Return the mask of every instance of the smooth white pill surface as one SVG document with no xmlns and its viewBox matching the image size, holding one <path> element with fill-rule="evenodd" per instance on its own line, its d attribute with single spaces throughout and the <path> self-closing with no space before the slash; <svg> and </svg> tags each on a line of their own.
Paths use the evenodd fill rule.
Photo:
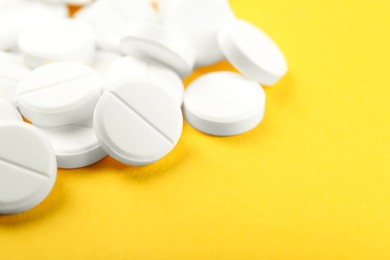
<svg viewBox="0 0 390 260">
<path fill-rule="evenodd" d="M 7 6 L 18 4 L 25 1 L 26 0 L 0 0 L 0 8 L 9 7 Z"/>
<path fill-rule="evenodd" d="M 121 40 L 124 36 L 129 23 L 134 22 L 150 22 L 154 23 L 157 21 L 157 17 L 148 0 L 99 0 L 91 5 L 87 20 L 89 20 L 97 34 L 97 38 L 98 46 L 102 49 L 110 51 L 121 52 Z"/>
<path fill-rule="evenodd" d="M 91 3 L 93 4 L 89 4 L 80 9 L 73 15 L 73 19 L 89 24 L 91 27 L 94 15 L 94 8 L 95 3 Z M 96 35 L 97 45 L 99 46 L 98 34 L 96 34 Z M 96 32 L 95 28 L 93 26 L 93 29 L 95 30 L 95 34 Z"/>
<path fill-rule="evenodd" d="M 76 124 L 92 116 L 96 104 L 100 96 L 102 87 L 102 83 L 100 78 L 95 71 L 83 64 L 67 62 L 60 62 L 47 65 L 34 70 L 23 78 L 18 87 L 17 94 L 20 110 L 23 115 L 35 125 L 50 127 L 56 127 Z"/>
<path fill-rule="evenodd" d="M 40 26 L 28 28 L 21 33 L 18 40 L 19 48 L 23 55 L 24 61 L 27 66 L 34 68 L 49 63 L 61 61 L 70 61 L 88 64 L 92 64 L 94 58 L 96 45 L 96 39 L 94 31 L 89 25 L 75 20 L 67 19 L 62 19 L 64 20 L 53 21 Z"/>
<path fill-rule="evenodd" d="M 18 121 L 22 122 L 23 120 L 20 114 L 16 108 L 5 100 L 0 99 L 0 122 L 9 121 Z"/>
<path fill-rule="evenodd" d="M 95 58 L 92 66 L 91 66 L 98 74 L 105 83 L 107 81 L 108 71 L 112 64 L 121 59 L 122 55 L 113 52 L 103 51 L 98 51 L 95 56 Z"/>
<path fill-rule="evenodd" d="M 6 122 L 0 124 L 0 214 L 13 214 L 26 211 L 34 207 L 43 201 L 48 195 L 52 189 L 56 179 L 57 173 L 57 167 L 56 160 L 53 149 L 47 138 L 36 128 L 28 124 L 19 122 Z"/>
<path fill-rule="evenodd" d="M 163 90 L 180 106 L 182 105 L 184 92 L 184 86 L 180 77 L 172 70 L 158 62 L 148 59 L 144 59 L 133 57 L 124 57 L 112 64 L 107 73 L 107 85 L 108 89 L 124 79 L 140 79 L 150 81 L 161 88 Z"/>
<path fill-rule="evenodd" d="M 226 136 L 237 135 L 249 131 L 258 125 L 263 119 L 265 107 L 265 93 L 261 86 L 255 81 L 250 80 L 238 74 L 230 72 L 217 72 L 208 74 L 197 79 L 187 88 L 184 97 L 184 112 L 186 120 L 195 128 L 205 133 L 218 136 Z"/>
<path fill-rule="evenodd" d="M 12 0 L 12 5 L 0 6 L 0 50 L 12 50 L 17 48 L 17 39 L 20 32 L 25 29 L 30 28 L 38 27 L 43 24 L 50 23 L 55 20 L 64 19 L 69 14 L 66 6 L 55 5 L 57 6 L 43 4 L 36 1 L 24 1 Z"/>
<path fill-rule="evenodd" d="M 3 99 L 11 103 L 12 105 L 17 106 L 16 94 L 17 86 L 23 77 L 31 71 L 25 66 L 21 57 L 15 54 L 6 52 L 0 52 L 0 99 Z"/>
<path fill-rule="evenodd" d="M 94 128 L 97 136 L 106 152 L 115 159 L 126 164 L 139 166 L 149 164 L 157 161 L 169 153 L 176 145 L 181 135 L 183 123 L 182 113 L 180 107 L 159 87 L 147 81 L 137 80 L 124 80 L 117 84 L 117 86 L 111 90 L 105 92 L 102 96 L 96 108 L 94 116 Z"/>
<path fill-rule="evenodd" d="M 136 56 L 153 59 L 158 61 L 172 68 L 181 76 L 186 76 L 193 71 L 195 60 L 195 51 L 193 46 L 186 40 L 180 36 L 166 29 L 160 25 L 144 23 L 133 23 L 128 26 L 126 35 L 122 41 L 122 49 L 126 54 Z"/>
<path fill-rule="evenodd" d="M 176 0 L 172 1 L 162 1 L 162 22 L 164 26 L 184 37 L 195 46 L 196 52 L 196 66 L 203 66 L 213 64 L 225 58 L 218 43 L 218 32 L 227 22 L 234 19 L 234 14 L 227 0 L 198 0 L 194 1 L 188 0 Z"/>
<path fill-rule="evenodd" d="M 93 128 L 92 123 L 88 124 L 82 124 L 73 126 L 69 126 L 57 128 L 40 128 L 52 144 L 57 160 L 57 164 L 59 168 L 72 169 L 88 166 L 97 162 L 104 158 L 106 154 L 97 139 Z"/>
<path fill-rule="evenodd" d="M 257 81 L 267 86 L 272 85 L 278 81 L 283 76 L 287 73 L 287 64 L 283 54 L 274 41 L 267 35 L 257 27 L 243 20 L 236 20 L 230 23 L 223 29 L 219 35 L 219 43 L 227 59 L 242 73 L 249 78 Z"/>
</svg>

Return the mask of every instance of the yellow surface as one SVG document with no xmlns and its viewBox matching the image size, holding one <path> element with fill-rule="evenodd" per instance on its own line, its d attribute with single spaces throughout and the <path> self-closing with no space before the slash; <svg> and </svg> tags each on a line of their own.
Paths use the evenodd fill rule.
<svg viewBox="0 0 390 260">
<path fill-rule="evenodd" d="M 139 168 L 124 166 L 108 158 L 94 166 L 80 170 L 60 171 L 57 184 L 49 198 L 36 209 L 21 215 L 0 217 L 0 259 L 201 259 L 390 259 L 390 123 L 390 0 L 334 0 L 322 1 L 302 0 L 286 1 L 235 0 L 231 3 L 238 16 L 253 22 L 269 33 L 279 44 L 286 54 L 290 69 L 289 74 L 275 86 L 266 90 L 268 100 L 265 120 L 258 128 L 244 135 L 228 138 L 218 138 L 205 135 L 186 125 L 179 145 L 167 158 L 151 166 Z M 232 70 L 226 62 L 212 67 L 198 70 L 196 76 L 215 70 Z"/>
</svg>

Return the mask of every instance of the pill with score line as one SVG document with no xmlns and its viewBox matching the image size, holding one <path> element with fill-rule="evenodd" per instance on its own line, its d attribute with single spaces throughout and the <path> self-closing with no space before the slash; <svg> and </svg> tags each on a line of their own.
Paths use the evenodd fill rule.
<svg viewBox="0 0 390 260">
<path fill-rule="evenodd" d="M 159 160 L 169 153 L 176 145 L 182 133 L 183 123 L 182 113 L 180 107 L 170 96 L 158 86 L 148 81 L 137 79 L 126 79 L 116 84 L 117 85 L 103 94 L 96 108 L 94 116 L 94 126 L 95 132 L 104 149 L 109 155 L 117 160 L 130 165 L 140 166 L 153 163 Z"/>
<path fill-rule="evenodd" d="M 46 136 L 36 128 L 26 123 L 18 122 L 0 122 L 0 214 L 13 214 L 23 212 L 33 208 L 43 201 L 50 193 L 54 185 L 57 174 L 57 167 L 55 155 L 52 147 Z"/>
<path fill-rule="evenodd" d="M 91 117 L 102 90 L 102 83 L 100 78 L 95 71 L 85 65 L 76 63 L 64 62 L 60 62 L 47 65 L 34 70 L 23 78 L 18 87 L 17 94 L 19 106 L 22 114 L 34 124 L 39 126 L 54 127 L 64 126 L 78 123 L 86 120 Z"/>
</svg>

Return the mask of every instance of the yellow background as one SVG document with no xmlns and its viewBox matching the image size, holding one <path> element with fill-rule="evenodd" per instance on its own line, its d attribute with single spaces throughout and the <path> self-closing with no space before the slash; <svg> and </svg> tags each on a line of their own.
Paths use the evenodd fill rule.
<svg viewBox="0 0 390 260">
<path fill-rule="evenodd" d="M 45 202 L 30 212 L 14 216 L 0 216 L 0 259 L 227 259 L 390 259 L 390 123 L 390 0 L 330 0 L 324 1 L 302 0 L 232 0 L 231 4 L 237 15 L 256 24 L 270 34 L 285 52 L 290 68 L 288 75 L 275 86 L 266 90 L 268 100 L 265 121 L 254 130 L 241 136 L 222 138 L 207 136 L 185 125 L 181 142 L 169 156 L 154 165 L 138 168 L 125 166 L 108 158 L 89 168 L 78 170 L 61 170 L 53 192 Z M 226 62 L 199 70 L 187 82 L 209 71 L 233 69 Z"/>
</svg>

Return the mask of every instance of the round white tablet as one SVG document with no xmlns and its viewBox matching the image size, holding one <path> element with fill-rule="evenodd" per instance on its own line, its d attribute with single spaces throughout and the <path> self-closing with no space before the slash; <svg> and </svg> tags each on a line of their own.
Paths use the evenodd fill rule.
<svg viewBox="0 0 390 260">
<path fill-rule="evenodd" d="M 111 90 L 105 92 L 97 105 L 94 116 L 94 128 L 97 136 L 106 152 L 115 159 L 126 164 L 139 166 L 149 164 L 155 162 L 163 157 L 171 151 L 177 143 L 181 135 L 183 123 L 182 113 L 179 106 L 159 87 L 147 81 L 137 80 L 125 80 L 118 83 L 116 87 Z"/>
<path fill-rule="evenodd" d="M 89 19 L 97 34 L 97 38 L 98 46 L 102 49 L 118 52 L 121 52 L 121 40 L 124 36 L 129 23 L 139 21 L 157 23 L 157 17 L 148 0 L 100 0 L 93 3 L 90 8 Z"/>
<path fill-rule="evenodd" d="M 188 0 L 173 0 L 162 2 L 162 22 L 164 26 L 184 37 L 195 46 L 196 52 L 196 66 L 203 66 L 213 64 L 225 58 L 218 44 L 218 32 L 224 25 L 235 17 L 233 12 L 227 0 L 198 0 L 194 1 Z"/>
<path fill-rule="evenodd" d="M 51 191 L 56 179 L 57 173 L 57 167 L 56 160 L 53 149 L 47 138 L 36 128 L 28 124 L 19 122 L 7 122 L 5 123 L 0 123 L 0 214 L 13 214 L 26 211 L 34 207 L 43 201 Z"/>
<path fill-rule="evenodd" d="M 95 135 L 92 123 L 90 124 L 85 124 L 55 128 L 40 128 L 49 139 L 54 149 L 57 160 L 57 164 L 59 168 L 72 169 L 88 166 L 97 162 L 104 158 L 106 154 L 102 148 Z"/>
<path fill-rule="evenodd" d="M 0 122 L 9 121 L 20 121 L 22 122 L 23 120 L 20 114 L 16 108 L 6 101 L 1 99 L 0 100 Z"/>
<path fill-rule="evenodd" d="M 51 127 L 56 127 L 76 124 L 92 116 L 96 104 L 101 94 L 102 84 L 100 78 L 95 71 L 83 64 L 67 62 L 60 62 L 47 65 L 34 70 L 24 77 L 18 86 L 17 95 L 20 109 L 22 114 L 35 125 Z"/>
<path fill-rule="evenodd" d="M 249 78 L 257 81 L 265 85 L 272 85 L 278 81 L 283 76 L 287 73 L 287 64 L 283 54 L 277 45 L 271 38 L 258 28 L 248 22 L 241 20 L 237 20 L 230 23 L 223 29 L 219 35 L 219 43 L 227 59 L 242 73 Z"/>
<path fill-rule="evenodd" d="M 158 62 L 147 59 L 143 59 L 129 56 L 120 59 L 114 63 L 112 65 L 109 69 L 107 75 L 107 87 L 108 89 L 113 86 L 118 82 L 124 79 L 140 79 L 150 81 L 156 85 L 161 87 L 180 107 L 183 101 L 184 87 L 183 83 L 180 77 L 172 70 Z"/>
<path fill-rule="evenodd" d="M 0 99 L 3 99 L 11 103 L 12 105 L 17 106 L 16 96 L 16 92 L 17 86 L 20 81 L 25 75 L 29 73 L 30 70 L 24 65 L 22 58 L 18 55 L 12 53 L 4 52 L 0 52 Z"/>
<path fill-rule="evenodd" d="M 122 41 L 122 49 L 126 54 L 153 59 L 167 65 L 172 68 L 181 76 L 186 76 L 193 71 L 195 59 L 195 52 L 193 46 L 185 39 L 159 25 L 144 23 L 132 23 L 127 28 L 126 36 Z"/>
<path fill-rule="evenodd" d="M 265 108 L 265 93 L 261 86 L 256 82 L 245 78 L 238 74 L 230 72 L 217 72 L 205 75 L 194 81 L 186 90 L 184 98 L 184 112 L 186 120 L 195 128 L 205 133 L 218 136 L 226 136 L 237 135 L 249 131 L 258 125 L 263 119 Z"/>
<path fill-rule="evenodd" d="M 48 63 L 62 61 L 71 61 L 89 64 L 93 62 L 95 51 L 95 33 L 89 25 L 75 20 L 65 19 L 61 20 L 55 21 L 40 26 L 28 28 L 21 33 L 18 41 L 19 47 L 23 55 L 25 64 L 30 67 L 34 68 Z"/>
</svg>

